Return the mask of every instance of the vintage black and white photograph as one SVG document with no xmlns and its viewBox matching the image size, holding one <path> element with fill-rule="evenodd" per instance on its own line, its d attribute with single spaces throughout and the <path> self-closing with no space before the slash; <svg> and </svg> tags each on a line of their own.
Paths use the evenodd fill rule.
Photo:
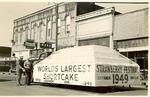
<svg viewBox="0 0 150 97">
<path fill-rule="evenodd" d="M 45 1 L 19 1 L 0 1 L 0 68 L 0 96 L 148 96 L 148 29 L 148 16 L 149 10 L 148 8 L 149 4 L 148 0 L 113 0 L 85 1 L 73 1 L 69 2 L 65 1 L 56 1 L 47 0 Z"/>
</svg>

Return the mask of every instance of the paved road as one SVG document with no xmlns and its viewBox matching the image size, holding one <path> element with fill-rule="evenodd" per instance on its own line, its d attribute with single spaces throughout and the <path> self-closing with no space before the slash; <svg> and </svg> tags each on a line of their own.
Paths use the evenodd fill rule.
<svg viewBox="0 0 150 97">
<path fill-rule="evenodd" d="M 17 86 L 15 80 L 14 82 L 15 76 L 16 75 L 7 75 L 7 78 L 6 75 L 0 77 L 0 96 L 42 96 L 40 95 L 47 96 L 91 96 L 108 95 L 125 95 L 123 96 L 130 95 L 147 95 L 147 89 L 142 87 L 143 88 L 135 88 L 128 90 L 130 89 L 116 89 L 113 91 L 109 91 L 109 89 L 108 88 L 106 93 L 106 91 L 100 91 L 105 89 L 102 88 L 99 88 L 96 90 L 92 92 L 91 90 L 92 90 L 91 88 L 75 87 L 65 86 L 61 86 L 57 85 L 57 86 L 44 85 L 40 85 L 36 83 L 32 83 L 32 85 L 30 86 Z M 11 80 L 8 80 L 9 79 Z"/>
</svg>

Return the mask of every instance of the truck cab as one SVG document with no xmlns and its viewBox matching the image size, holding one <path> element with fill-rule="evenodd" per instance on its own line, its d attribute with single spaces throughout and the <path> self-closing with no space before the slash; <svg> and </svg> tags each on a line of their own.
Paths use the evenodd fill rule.
<svg viewBox="0 0 150 97">
<path fill-rule="evenodd" d="M 31 57 L 30 59 L 33 65 L 37 64 L 38 63 L 50 55 L 51 55 L 52 52 L 44 52 L 40 54 L 38 58 L 35 58 Z"/>
</svg>

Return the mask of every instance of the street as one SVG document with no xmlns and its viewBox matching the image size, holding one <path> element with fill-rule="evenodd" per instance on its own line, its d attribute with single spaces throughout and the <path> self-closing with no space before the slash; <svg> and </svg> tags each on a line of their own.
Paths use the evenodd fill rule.
<svg viewBox="0 0 150 97">
<path fill-rule="evenodd" d="M 107 88 L 107 89 L 105 92 L 103 88 L 98 88 L 94 90 L 93 88 L 77 87 L 70 86 L 58 85 L 51 85 L 47 84 L 45 85 L 41 85 L 37 83 L 33 83 L 29 86 L 24 86 L 26 85 L 21 86 L 17 86 L 15 80 L 15 75 L 4 74 L 0 73 L 0 90 L 0 96 L 37 96 L 41 95 L 48 96 L 88 96 L 86 95 L 91 96 L 108 95 L 124 95 L 122 96 L 131 95 L 147 95 L 148 89 L 144 87 L 138 87 L 130 89 L 126 89 L 116 88 L 115 90 L 111 91 L 111 89 Z M 22 83 L 24 83 L 23 81 Z"/>
</svg>

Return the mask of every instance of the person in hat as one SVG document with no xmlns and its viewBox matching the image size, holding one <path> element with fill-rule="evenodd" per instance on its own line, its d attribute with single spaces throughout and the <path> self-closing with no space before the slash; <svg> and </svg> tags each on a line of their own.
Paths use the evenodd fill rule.
<svg viewBox="0 0 150 97">
<path fill-rule="evenodd" d="M 21 82 L 21 80 L 23 72 L 25 72 L 25 70 L 23 66 L 24 63 L 22 55 L 19 59 L 19 60 L 16 61 L 16 65 L 17 79 L 17 84 L 18 86 L 22 85 Z"/>
<path fill-rule="evenodd" d="M 25 79 L 26 79 L 25 83 L 26 85 L 30 85 L 31 81 L 31 75 L 32 69 L 32 65 L 29 58 L 24 62 L 25 74 Z"/>
</svg>

